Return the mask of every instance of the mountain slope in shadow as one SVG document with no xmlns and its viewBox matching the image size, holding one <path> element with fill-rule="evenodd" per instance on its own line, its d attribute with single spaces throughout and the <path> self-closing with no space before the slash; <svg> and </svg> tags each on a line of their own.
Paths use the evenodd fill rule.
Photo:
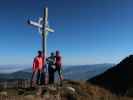
<svg viewBox="0 0 133 100">
<path fill-rule="evenodd" d="M 115 67 L 109 69 L 105 72 L 102 74 L 88 80 L 89 83 L 90 81 L 90 83 L 98 85 L 110 90 L 111 91 L 114 93 L 122 95 L 124 95 L 128 90 L 129 89 L 133 88 L 133 55 L 131 55 L 127 57 L 118 64 L 114 66 Z"/>
</svg>

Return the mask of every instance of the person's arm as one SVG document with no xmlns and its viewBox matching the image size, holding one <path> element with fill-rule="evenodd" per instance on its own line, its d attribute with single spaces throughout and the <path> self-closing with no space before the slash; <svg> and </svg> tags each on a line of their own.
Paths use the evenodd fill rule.
<svg viewBox="0 0 133 100">
<path fill-rule="evenodd" d="M 60 65 L 62 68 L 62 57 L 60 55 Z"/>
<path fill-rule="evenodd" d="M 54 57 L 54 62 L 53 60 L 54 64 L 55 66 L 56 61 L 56 57 Z"/>
<path fill-rule="evenodd" d="M 36 59 L 34 57 L 32 68 L 32 72 L 36 71 L 35 70 L 36 63 Z"/>
<path fill-rule="evenodd" d="M 46 62 L 48 65 L 49 61 L 49 57 L 46 58 Z"/>
</svg>

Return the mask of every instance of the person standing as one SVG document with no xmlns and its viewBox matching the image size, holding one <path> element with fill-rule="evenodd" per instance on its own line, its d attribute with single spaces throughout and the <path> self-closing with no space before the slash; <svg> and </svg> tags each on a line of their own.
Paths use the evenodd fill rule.
<svg viewBox="0 0 133 100">
<path fill-rule="evenodd" d="M 45 61 L 44 63 L 43 58 L 42 51 L 38 51 L 38 55 L 34 58 L 32 70 L 31 84 L 31 88 L 34 82 L 35 83 L 38 85 L 41 84 L 42 80 L 42 76 L 44 78 L 42 75 L 42 74 L 44 71 L 44 65 Z M 34 81 L 35 77 L 36 75 L 36 82 Z M 44 80 L 44 79 L 43 78 L 43 80 Z"/>
<path fill-rule="evenodd" d="M 49 84 L 54 84 L 54 79 L 55 65 L 55 57 L 53 51 L 50 56 L 50 57 L 47 58 L 48 68 L 48 72 L 49 80 Z"/>
<path fill-rule="evenodd" d="M 55 71 L 57 71 L 60 79 L 60 85 L 62 85 L 63 77 L 62 63 L 62 59 L 60 55 L 60 53 L 57 49 L 55 57 L 55 65 L 56 67 Z"/>
</svg>

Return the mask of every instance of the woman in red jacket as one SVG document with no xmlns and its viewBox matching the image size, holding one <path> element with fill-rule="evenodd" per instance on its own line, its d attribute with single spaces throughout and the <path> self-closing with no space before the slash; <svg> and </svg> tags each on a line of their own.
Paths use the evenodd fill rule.
<svg viewBox="0 0 133 100">
<path fill-rule="evenodd" d="M 31 82 L 31 87 L 33 82 L 34 82 L 35 75 L 37 74 L 37 77 L 36 84 L 40 85 L 39 84 L 41 83 L 42 79 L 40 78 L 43 76 L 41 76 L 44 70 L 44 65 L 43 56 L 41 51 L 38 51 L 38 56 L 35 57 L 33 62 L 32 73 Z"/>
<path fill-rule="evenodd" d="M 55 64 L 56 68 L 55 71 L 57 71 L 59 75 L 60 81 L 60 85 L 62 85 L 63 77 L 62 63 L 62 59 L 60 55 L 60 52 L 58 51 L 56 51 L 55 60 Z"/>
</svg>

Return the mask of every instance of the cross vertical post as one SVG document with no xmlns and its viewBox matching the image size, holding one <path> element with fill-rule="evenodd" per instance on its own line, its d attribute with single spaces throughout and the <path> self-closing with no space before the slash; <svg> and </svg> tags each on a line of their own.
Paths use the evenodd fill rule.
<svg viewBox="0 0 133 100">
<path fill-rule="evenodd" d="M 46 34 L 47 36 L 46 26 L 48 18 L 48 8 L 47 7 L 45 8 L 44 9 L 43 22 L 42 26 L 43 24 L 42 29 L 42 45 L 43 57 L 43 61 L 46 62 L 47 52 L 47 45 L 46 44 L 47 38 Z M 45 66 L 44 64 L 43 66 Z"/>
<path fill-rule="evenodd" d="M 43 60 L 46 64 L 47 50 L 47 40 L 48 32 L 54 32 L 54 30 L 49 27 L 48 20 L 48 7 L 46 7 L 45 6 L 44 11 L 43 17 L 40 17 L 38 21 L 39 22 L 33 22 L 35 21 L 28 20 L 28 24 L 32 25 L 33 26 L 38 28 L 40 33 L 41 33 L 42 38 L 41 43 L 42 41 L 41 45 L 42 43 L 42 50 L 43 56 Z M 43 66 L 41 67 L 44 67 L 45 66 L 43 62 Z"/>
</svg>

